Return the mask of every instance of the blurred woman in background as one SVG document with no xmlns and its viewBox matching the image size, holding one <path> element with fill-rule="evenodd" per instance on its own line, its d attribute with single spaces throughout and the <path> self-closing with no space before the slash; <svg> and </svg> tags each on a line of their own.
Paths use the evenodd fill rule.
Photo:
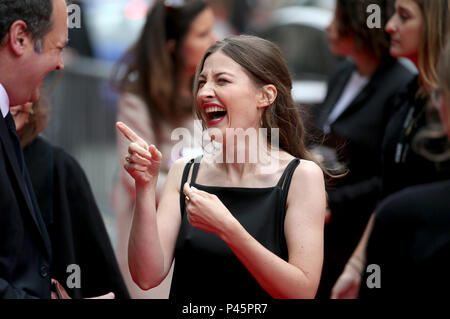
<svg viewBox="0 0 450 319">
<path fill-rule="evenodd" d="M 443 298 L 450 284 L 450 277 L 448 273 L 450 266 L 450 208 L 450 176 L 447 180 L 408 188 L 389 197 L 380 205 L 375 214 L 373 229 L 367 244 L 366 263 L 379 265 L 381 272 L 381 289 L 368 289 L 366 285 L 361 285 L 359 298 L 408 298 L 435 299 Z M 432 111 L 440 114 L 441 121 L 430 117 L 429 122 L 416 136 L 413 145 L 417 145 L 419 152 L 438 164 L 450 160 L 450 46 L 448 43 L 437 68 L 438 84 L 432 94 Z M 438 151 L 436 144 L 441 144 Z M 441 143 L 437 143 L 441 137 Z"/>
<path fill-rule="evenodd" d="M 395 13 L 386 26 L 386 30 L 391 36 L 390 52 L 392 56 L 408 58 L 417 67 L 418 74 L 396 98 L 395 107 L 396 112 L 392 116 L 387 126 L 382 146 L 382 199 L 409 186 L 434 182 L 448 178 L 450 174 L 448 163 L 435 163 L 413 148 L 413 143 L 418 133 L 427 125 L 427 108 L 430 104 L 430 94 L 437 86 L 437 63 L 448 39 L 450 23 L 450 2 L 446 0 L 429 1 L 425 0 L 396 0 L 395 5 Z M 373 215 L 357 247 L 333 289 L 332 298 L 357 298 L 362 276 L 365 272 L 366 260 L 366 246 L 373 224 Z"/>
<path fill-rule="evenodd" d="M 192 86 L 192 81 L 196 69 L 208 47 L 217 40 L 213 31 L 214 17 L 212 9 L 203 0 L 168 1 L 157 0 L 149 12 L 145 24 L 137 41 L 125 54 L 116 67 L 113 77 L 114 84 L 120 91 L 117 120 L 125 123 L 147 141 L 154 143 L 163 154 L 164 161 L 161 165 L 161 173 L 158 186 L 157 197 L 163 185 L 169 169 L 173 162 L 184 154 L 191 152 L 192 145 L 186 145 L 172 158 L 173 147 L 179 142 L 171 140 L 171 132 L 178 127 L 188 128 L 191 133 L 194 129 Z M 132 281 L 128 270 L 127 249 L 132 213 L 135 200 L 135 189 L 133 179 L 121 169 L 116 184 L 112 191 L 112 202 L 117 215 L 118 239 L 117 248 L 118 260 L 132 297 L 151 297 L 149 293 L 144 294 Z M 125 164 L 124 159 L 127 153 L 128 143 L 121 135 L 117 137 L 120 167 Z M 162 291 L 157 297 L 166 297 L 168 293 L 168 285 L 161 285 L 167 292 Z"/>
<path fill-rule="evenodd" d="M 384 26 L 393 12 L 394 0 L 337 0 L 334 18 L 327 28 L 327 32 L 330 49 L 334 54 L 348 58 L 340 63 L 329 81 L 326 99 L 319 108 L 316 126 L 324 136 L 323 143 L 314 150 L 327 150 L 336 157 L 336 162 L 330 167 L 331 157 L 325 165 L 332 169 L 348 170 L 345 176 L 330 182 L 328 193 L 328 213 L 326 218 L 324 267 L 317 298 L 329 298 L 333 286 L 360 239 L 369 218 L 379 198 L 380 192 L 381 158 L 381 145 L 385 129 L 393 109 L 394 96 L 412 79 L 413 75 L 405 67 L 389 54 L 389 37 L 383 28 L 368 28 L 366 8 L 373 3 L 380 7 L 382 15 L 380 23 Z"/>
</svg>

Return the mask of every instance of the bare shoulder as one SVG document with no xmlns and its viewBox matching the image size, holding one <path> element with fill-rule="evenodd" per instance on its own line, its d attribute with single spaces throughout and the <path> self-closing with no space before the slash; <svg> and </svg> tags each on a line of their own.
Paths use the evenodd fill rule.
<svg viewBox="0 0 450 319">
<path fill-rule="evenodd" d="M 171 167 L 168 174 L 168 180 L 173 184 L 177 184 L 177 186 L 179 186 L 181 182 L 182 175 L 187 163 L 193 159 L 190 157 L 184 157 L 175 161 Z"/>
<path fill-rule="evenodd" d="M 300 201 L 305 202 L 303 201 L 315 200 L 325 198 L 325 180 L 323 171 L 319 165 L 312 161 L 306 160 L 301 160 L 294 173 L 292 178 L 288 196 L 288 202 Z"/>
<path fill-rule="evenodd" d="M 319 165 L 312 161 L 308 160 L 301 160 L 294 173 L 293 178 L 293 182 L 299 183 L 311 181 L 316 181 L 316 182 L 320 181 L 324 182 L 324 174 L 322 169 Z"/>
</svg>

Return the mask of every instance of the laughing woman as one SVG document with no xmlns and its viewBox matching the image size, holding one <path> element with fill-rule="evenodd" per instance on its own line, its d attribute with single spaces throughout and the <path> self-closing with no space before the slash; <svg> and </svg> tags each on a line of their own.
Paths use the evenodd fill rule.
<svg viewBox="0 0 450 319">
<path fill-rule="evenodd" d="M 323 257 L 323 232 L 326 201 L 323 171 L 311 159 L 303 144 L 303 131 L 300 118 L 291 96 L 291 78 L 279 49 L 272 43 L 256 37 L 238 36 L 219 41 L 208 50 L 196 74 L 194 93 L 198 115 L 213 137 L 222 147 L 221 152 L 206 155 L 196 160 L 179 159 L 170 169 L 157 210 L 155 206 L 155 192 L 162 155 L 154 145 L 149 145 L 120 121 L 116 126 L 131 141 L 125 167 L 136 183 L 136 203 L 128 251 L 130 271 L 135 282 L 143 289 L 149 289 L 158 285 L 168 274 L 172 259 L 176 259 L 170 297 L 179 299 L 204 297 L 219 299 L 232 297 L 251 298 L 314 298 L 319 282 Z M 263 148 L 269 161 L 249 161 L 252 151 L 249 144 L 233 146 L 228 133 L 232 131 L 261 132 L 260 128 L 278 128 L 278 146 L 268 143 Z M 236 160 L 236 155 L 245 155 L 246 161 Z M 270 135 L 269 141 L 276 140 Z"/>
</svg>

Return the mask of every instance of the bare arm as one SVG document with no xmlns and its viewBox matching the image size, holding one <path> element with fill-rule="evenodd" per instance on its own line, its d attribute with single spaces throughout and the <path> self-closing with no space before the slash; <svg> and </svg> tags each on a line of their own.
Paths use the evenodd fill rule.
<svg viewBox="0 0 450 319">
<path fill-rule="evenodd" d="M 339 277 L 332 290 L 331 299 L 353 299 L 357 298 L 359 293 L 362 275 L 366 264 L 366 251 L 367 243 L 371 233 L 373 225 L 374 215 L 372 212 L 372 214 L 361 239 L 358 244 L 354 252 L 348 261 L 342 273 Z"/>
<path fill-rule="evenodd" d="M 142 289 L 146 290 L 157 286 L 166 276 L 172 263 L 175 244 L 181 221 L 181 215 L 179 205 L 179 185 L 181 178 L 183 166 L 182 160 L 176 162 L 170 171 L 163 190 L 161 200 L 156 211 L 155 197 L 156 187 L 161 159 L 161 155 L 154 145 L 148 146 L 145 142 L 123 123 L 118 123 L 117 127 L 131 142 L 128 152 L 125 168 L 135 181 L 136 193 L 136 202 L 129 241 L 128 252 L 129 268 L 133 279 Z"/>
<path fill-rule="evenodd" d="M 373 226 L 374 217 L 374 213 L 372 213 L 372 214 L 367 225 L 363 234 L 363 235 L 350 259 L 356 261 L 360 263 L 361 270 L 361 274 L 362 273 L 364 269 L 363 269 L 366 263 L 366 249 L 367 245 Z"/>
</svg>

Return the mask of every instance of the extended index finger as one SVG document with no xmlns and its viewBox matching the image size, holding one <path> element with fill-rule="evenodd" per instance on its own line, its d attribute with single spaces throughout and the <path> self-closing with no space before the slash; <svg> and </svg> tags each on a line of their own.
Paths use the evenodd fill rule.
<svg viewBox="0 0 450 319">
<path fill-rule="evenodd" d="M 118 122 L 117 121 L 116 126 L 129 141 L 134 142 L 141 144 L 145 144 L 147 147 L 147 143 L 141 138 L 131 129 L 125 124 L 122 122 Z"/>
</svg>

